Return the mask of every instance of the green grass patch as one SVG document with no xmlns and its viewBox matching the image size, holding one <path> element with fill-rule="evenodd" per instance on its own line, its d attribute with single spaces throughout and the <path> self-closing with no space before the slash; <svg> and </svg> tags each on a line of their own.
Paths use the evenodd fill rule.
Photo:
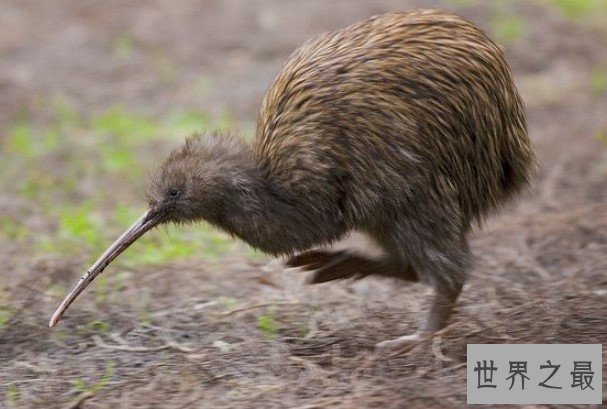
<svg viewBox="0 0 607 409">
<path fill-rule="evenodd" d="M 479 0 L 446 0 L 447 3 L 455 7 L 458 7 L 463 8 L 472 6 L 478 4 Z"/>
<path fill-rule="evenodd" d="M 597 68 L 591 71 L 590 78 L 590 82 L 591 90 L 597 95 L 603 95 L 607 90 L 607 68 Z"/>
<path fill-rule="evenodd" d="M 58 96 L 52 99 L 51 104 L 54 116 L 54 120 L 52 125 L 64 131 L 83 127 L 83 119 L 63 97 Z"/>
<path fill-rule="evenodd" d="M 88 383 L 81 379 L 73 380 L 73 389 L 79 392 L 88 392 L 94 394 L 106 387 L 114 373 L 114 365 L 115 364 L 111 363 L 106 366 L 103 374 L 99 380 L 93 383 Z"/>
<path fill-rule="evenodd" d="M 257 260 L 259 261 L 267 259 L 268 256 L 264 253 L 257 249 L 251 246 L 248 243 L 244 242 L 242 244 L 244 248 L 244 251 L 248 258 L 253 260 Z"/>
<path fill-rule="evenodd" d="M 46 155 L 55 152 L 60 146 L 67 132 L 69 132 L 80 123 L 80 120 L 75 112 L 69 108 L 67 104 L 58 99 L 51 103 L 54 110 L 53 119 L 48 125 L 44 126 L 31 122 L 28 117 L 24 115 L 17 120 L 8 131 L 8 135 L 3 144 L 3 151 L 12 155 L 19 155 L 23 159 L 29 159 Z"/>
<path fill-rule="evenodd" d="M 26 157 L 33 156 L 35 150 L 35 146 L 31 128 L 27 122 L 18 122 L 9 133 L 6 142 L 5 147 L 6 151 L 13 154 L 22 155 Z"/>
<path fill-rule="evenodd" d="M 41 156 L 56 151 L 60 144 L 60 137 L 59 130 L 55 128 L 45 130 L 41 130 L 35 127 L 31 124 L 23 121 L 19 121 L 9 130 L 8 135 L 4 144 L 4 151 L 13 155 L 18 155 L 26 159 Z"/>
<path fill-rule="evenodd" d="M 106 243 L 101 233 L 101 221 L 92 210 L 93 209 L 92 202 L 84 203 L 79 206 L 65 206 L 58 209 L 58 227 L 55 235 L 44 243 L 44 248 L 49 251 L 64 252 L 69 249 L 77 247 L 99 251 L 103 249 Z"/>
<path fill-rule="evenodd" d="M 0 216 L 0 234 L 5 237 L 11 239 L 19 240 L 25 238 L 28 234 L 28 230 L 21 224 L 16 220 L 7 216 Z"/>
<path fill-rule="evenodd" d="M 214 125 L 215 128 L 220 130 L 221 131 L 227 132 L 233 125 L 235 121 L 235 118 L 233 113 L 227 110 L 223 110 L 220 116 L 217 121 Z"/>
<path fill-rule="evenodd" d="M 235 298 L 223 296 L 222 296 L 217 299 L 217 302 L 220 308 L 225 311 L 230 311 L 238 307 L 238 302 Z"/>
<path fill-rule="evenodd" d="M 265 313 L 267 314 L 260 315 L 258 319 L 258 327 L 267 339 L 271 339 L 275 338 L 278 332 L 279 326 L 277 322 L 274 317 L 274 315 L 270 313 Z"/>
<path fill-rule="evenodd" d="M 57 220 L 57 226 L 54 234 L 42 238 L 42 247 L 44 251 L 61 255 L 73 254 L 77 251 L 84 251 L 90 254 L 89 262 L 93 262 L 108 246 L 142 214 L 143 210 L 137 211 L 125 205 L 116 206 L 112 217 L 108 218 L 95 212 L 94 202 L 90 201 L 76 206 L 68 206 L 54 210 L 50 217 Z M 234 241 L 203 223 L 189 226 L 171 226 L 161 227 L 149 232 L 138 240 L 117 259 L 114 263 L 134 267 L 144 265 L 164 264 L 176 260 L 186 259 L 197 254 L 207 260 L 214 261 L 234 247 Z M 101 277 L 98 277 L 98 302 L 106 301 L 107 289 Z"/>
<path fill-rule="evenodd" d="M 120 173 L 128 176 L 130 180 L 133 176 L 138 177 L 141 175 L 143 166 L 136 158 L 132 149 L 129 149 L 124 146 L 111 143 L 100 146 L 101 162 L 104 171 L 111 173 Z M 128 172 L 122 172 L 128 170 Z"/>
<path fill-rule="evenodd" d="M 151 312 L 150 308 L 151 304 L 151 298 L 150 293 L 148 289 L 143 289 L 138 292 L 139 299 L 138 302 L 138 314 L 139 320 L 142 324 L 146 325 L 150 325 L 152 320 L 151 317 Z"/>
<path fill-rule="evenodd" d="M 20 391 L 17 385 L 13 384 L 10 384 L 7 388 L 7 399 L 8 407 L 12 408 L 16 408 L 21 396 Z"/>
<path fill-rule="evenodd" d="M 53 174 L 30 168 L 22 172 L 22 178 L 17 183 L 18 192 L 26 198 L 35 200 L 39 203 L 43 202 L 48 199 L 48 196 L 54 192 L 60 191 L 65 192 L 69 192 L 68 183 L 68 179 L 60 180 Z M 69 187 L 75 187 L 72 183 Z"/>
<path fill-rule="evenodd" d="M 295 324 L 295 327 L 301 338 L 303 338 L 307 336 L 310 332 L 311 331 L 310 326 L 308 323 L 304 322 L 299 322 Z"/>
<path fill-rule="evenodd" d="M 212 261 L 226 253 L 233 243 L 228 239 L 211 230 L 207 230 L 204 226 L 197 225 L 195 226 L 172 226 L 152 232 L 140 239 L 141 243 L 137 243 L 137 248 L 125 255 L 124 263 L 128 265 L 147 264 L 162 264 L 178 259 L 185 259 L 197 254 L 206 259 Z"/>
<path fill-rule="evenodd" d="M 607 10 L 607 2 L 604 0 L 549 0 L 548 2 L 555 7 L 567 17 L 573 19 L 581 19 L 600 13 L 605 13 Z"/>
<path fill-rule="evenodd" d="M 104 112 L 91 118 L 89 125 L 93 131 L 104 134 L 108 134 L 114 137 L 123 144 L 132 144 L 133 141 L 144 139 L 148 139 L 154 136 L 158 135 L 160 128 L 157 122 L 146 116 L 138 113 L 131 112 L 121 106 L 113 106 Z"/>
<path fill-rule="evenodd" d="M 107 302 L 110 296 L 109 286 L 108 281 L 108 276 L 102 274 L 96 278 L 95 283 L 96 281 L 95 294 L 95 300 L 97 304 L 101 304 Z"/>
<path fill-rule="evenodd" d="M 85 325 L 85 328 L 89 331 L 105 334 L 109 333 L 109 325 L 107 322 L 103 321 L 91 321 Z"/>
<path fill-rule="evenodd" d="M 207 113 L 202 111 L 190 110 L 189 111 L 179 112 L 174 112 L 166 119 L 165 126 L 168 132 L 176 136 L 182 136 L 191 134 L 195 132 L 201 132 L 211 128 L 211 121 Z"/>
<path fill-rule="evenodd" d="M 13 240 L 31 236 L 37 249 L 66 257 L 77 252 L 89 254 L 91 262 L 123 231 L 139 217 L 144 209 L 123 205 L 115 205 L 112 196 L 112 185 L 119 182 L 123 189 L 140 192 L 145 182 L 144 172 L 150 169 L 147 145 L 151 142 L 159 146 L 174 139 L 182 140 L 186 135 L 215 128 L 228 128 L 234 120 L 228 111 L 218 119 L 212 119 L 207 113 L 196 110 L 176 111 L 157 117 L 133 111 L 118 105 L 86 118 L 73 109 L 65 99 L 56 96 L 44 104 L 51 112 L 47 122 L 34 122 L 25 115 L 21 115 L 7 131 L 6 137 L 1 140 L 0 159 L 4 170 L 0 178 L 0 187 L 30 201 L 53 225 L 52 229 L 42 230 L 34 235 L 16 221 L 4 216 L 0 217 L 1 235 Z M 209 260 L 217 259 L 233 246 L 233 241 L 209 226 L 198 225 L 161 228 L 147 234 L 121 256 L 117 262 L 131 265 L 160 264 L 197 255 Z M 92 184 L 107 185 L 107 189 L 102 189 Z M 104 298 L 103 287 L 98 296 Z"/>
<path fill-rule="evenodd" d="M 499 14 L 492 20 L 492 28 L 498 41 L 503 44 L 511 44 L 521 39 L 525 31 L 526 21 L 523 17 L 509 14 Z"/>
<path fill-rule="evenodd" d="M 129 35 L 125 34 L 122 34 L 113 39 L 113 53 L 116 57 L 123 58 L 128 57 L 134 53 L 135 47 L 133 39 Z"/>
<path fill-rule="evenodd" d="M 4 326 L 11 320 L 12 316 L 9 310 L 3 307 L 0 307 L 0 328 Z"/>
</svg>

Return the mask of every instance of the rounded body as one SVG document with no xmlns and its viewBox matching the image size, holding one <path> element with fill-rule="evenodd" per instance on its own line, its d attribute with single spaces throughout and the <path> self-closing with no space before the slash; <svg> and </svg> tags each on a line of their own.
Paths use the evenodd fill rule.
<svg viewBox="0 0 607 409">
<path fill-rule="evenodd" d="M 423 221 L 416 227 L 421 235 L 445 235 L 441 222 L 454 225 L 449 231 L 465 233 L 472 222 L 480 220 L 527 184 L 534 161 L 527 132 L 524 108 L 500 48 L 474 25 L 457 16 L 434 10 L 418 10 L 380 15 L 310 40 L 289 57 L 266 94 L 259 116 L 255 154 L 264 172 L 283 189 L 309 204 L 307 209 L 319 225 L 327 225 L 327 242 L 350 229 L 378 231 L 395 218 Z"/>
<path fill-rule="evenodd" d="M 59 307 L 49 324 L 54 326 L 66 309 L 106 266 L 148 230 L 161 223 L 205 220 L 271 254 L 295 254 L 304 250 L 288 264 L 316 270 L 312 282 L 323 282 L 346 277 L 377 275 L 430 283 L 437 289 L 425 330 L 432 332 L 443 328 L 465 280 L 470 258 L 466 236 L 471 224 L 499 206 L 528 183 L 534 160 L 527 133 L 523 107 L 500 49 L 483 32 L 461 18 L 438 11 L 420 10 L 380 15 L 309 41 L 288 59 L 264 98 L 259 119 L 255 149 L 234 139 L 216 134 L 190 137 L 182 147 L 173 151 L 151 179 L 148 211 L 104 252 Z M 304 251 L 337 240 L 351 230 L 360 230 L 375 238 L 384 253 L 378 257 L 365 257 L 349 251 Z"/>
</svg>

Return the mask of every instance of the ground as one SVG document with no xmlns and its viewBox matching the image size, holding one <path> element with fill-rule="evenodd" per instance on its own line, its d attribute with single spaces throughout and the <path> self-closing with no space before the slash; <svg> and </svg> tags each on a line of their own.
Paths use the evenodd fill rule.
<svg viewBox="0 0 607 409">
<path fill-rule="evenodd" d="M 435 1 L 353 0 L 296 2 L 283 0 L 81 1 L 8 0 L 0 3 L 0 360 L 0 408 L 202 407 L 381 408 L 464 407 L 466 400 L 466 343 L 606 343 L 607 330 L 607 11 L 603 1 L 577 0 L 486 2 L 470 0 Z M 56 328 L 47 328 L 48 319 L 68 289 L 110 241 L 143 211 L 146 174 L 190 131 L 219 127 L 252 138 L 256 112 L 264 91 L 288 54 L 308 37 L 384 11 L 429 6 L 456 11 L 478 24 L 503 45 L 527 107 L 529 127 L 541 166 L 531 191 L 471 236 L 476 262 L 451 324 L 439 336 L 395 356 L 374 351 L 374 343 L 417 330 L 432 296 L 426 287 L 376 279 L 305 286 L 303 272 L 292 271 L 205 226 L 163 230 L 137 244 L 102 275 L 72 307 Z"/>
</svg>

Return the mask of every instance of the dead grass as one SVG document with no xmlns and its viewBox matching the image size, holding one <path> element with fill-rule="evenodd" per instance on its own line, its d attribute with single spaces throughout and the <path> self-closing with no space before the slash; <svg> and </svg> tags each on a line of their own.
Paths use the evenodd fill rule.
<svg viewBox="0 0 607 409">
<path fill-rule="evenodd" d="M 444 7 L 457 9 L 489 30 L 495 13 L 517 16 L 517 33 L 506 49 L 529 109 L 530 128 L 542 164 L 533 193 L 473 235 L 472 244 L 477 261 L 452 324 L 439 334 L 398 355 L 375 352 L 375 342 L 415 331 L 428 306 L 430 290 L 379 279 L 306 286 L 301 272 L 285 270 L 239 245 L 211 247 L 212 238 L 186 234 L 187 257 L 166 257 L 152 264 L 122 263 L 107 271 L 103 282 L 94 284 L 54 330 L 46 327 L 50 314 L 90 258 L 92 249 L 71 244 L 59 252 L 41 252 L 37 241 L 40 235 L 52 238 L 58 221 L 35 200 L 39 190 L 18 190 L 6 177 L 0 186 L 0 266 L 0 408 L 78 408 L 132 407 L 398 408 L 465 407 L 466 347 L 467 343 L 606 343 L 607 337 L 607 184 L 603 161 L 605 146 L 595 136 L 606 130 L 607 95 L 593 90 L 585 75 L 607 64 L 607 34 L 563 18 L 554 8 L 517 1 L 495 10 L 487 4 L 445 2 Z M 252 120 L 263 90 L 287 53 L 310 35 L 383 10 L 408 7 L 398 0 L 329 2 L 313 1 L 295 4 L 273 1 L 238 5 L 228 2 L 128 3 L 65 3 L 59 15 L 41 2 L 10 2 L 0 8 L 8 18 L 0 28 L 0 50 L 5 57 L 0 65 L 0 123 L 9 126 L 24 109 L 34 124 L 52 123 L 39 95 L 63 92 L 79 118 L 101 117 L 107 106 L 123 103 L 128 111 L 143 104 L 151 117 L 165 118 L 175 105 L 207 110 L 212 121 L 232 111 L 246 130 Z M 93 204 L 99 207 L 94 233 L 105 226 L 116 230 L 121 222 L 112 219 L 117 199 L 137 209 L 136 180 L 123 180 L 110 169 L 91 177 L 83 166 L 74 185 L 59 185 L 49 194 L 50 203 L 79 203 L 104 187 L 113 187 Z M 60 152 L 12 169 L 18 179 L 40 162 L 45 174 L 60 179 L 76 151 L 63 144 Z M 158 140 L 131 148 L 146 166 L 164 155 L 169 144 Z M 158 126 L 139 116 L 117 120 L 128 125 L 125 129 Z M 82 143 L 97 143 L 86 128 L 77 125 Z M 30 68 L 45 71 L 46 77 L 27 77 Z M 217 258 L 208 257 L 215 247 L 222 249 Z M 205 241 L 200 250 L 191 244 L 196 240 Z M 91 234 L 84 216 L 84 236 Z M 73 123 L 74 117 L 66 116 L 61 123 Z M 10 137 L 0 131 L 0 144 Z"/>
</svg>

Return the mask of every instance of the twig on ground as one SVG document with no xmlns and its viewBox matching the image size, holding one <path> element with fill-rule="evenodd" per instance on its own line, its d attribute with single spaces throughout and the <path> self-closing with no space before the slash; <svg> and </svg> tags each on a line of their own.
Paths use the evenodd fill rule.
<svg viewBox="0 0 607 409">
<path fill-rule="evenodd" d="M 324 374 L 329 372 L 318 365 L 308 360 L 298 356 L 289 356 L 288 359 L 304 367 L 312 374 L 318 377 L 323 377 L 324 379 Z"/>
<path fill-rule="evenodd" d="M 191 353 L 196 351 L 196 349 L 184 346 L 167 337 L 164 336 L 165 344 L 160 346 L 150 347 L 133 346 L 126 344 L 126 342 L 116 335 L 113 338 L 117 340 L 118 344 L 113 345 L 111 344 L 107 344 L 99 335 L 93 335 L 92 338 L 96 346 L 103 348 L 131 352 L 155 352 L 169 349 L 173 349 L 185 353 Z"/>
<path fill-rule="evenodd" d="M 17 361 L 13 364 L 16 366 L 19 366 L 27 369 L 33 372 L 33 373 L 45 375 L 53 375 L 57 373 L 57 370 L 56 370 L 49 368 L 44 368 L 25 361 Z"/>
<path fill-rule="evenodd" d="M 442 337 L 440 334 L 435 336 L 432 340 L 432 346 L 431 348 L 433 353 L 435 357 L 441 361 L 446 362 L 452 362 L 453 360 L 452 358 L 445 356 L 442 352 L 441 347 L 442 341 Z"/>
<path fill-rule="evenodd" d="M 95 395 L 91 392 L 84 392 L 78 396 L 75 400 L 65 407 L 65 409 L 77 409 L 81 406 L 83 402 Z"/>
<path fill-rule="evenodd" d="M 154 352 L 164 350 L 169 348 L 169 345 L 165 345 L 154 347 L 141 347 L 126 345 L 113 345 L 105 343 L 101 337 L 97 335 L 93 335 L 92 338 L 96 346 L 103 348 L 123 351 L 134 352 Z"/>
<path fill-rule="evenodd" d="M 263 303 L 235 309 L 222 313 L 223 316 L 228 316 L 243 312 L 249 311 L 250 310 L 268 307 L 275 306 L 284 306 L 297 305 L 301 305 L 301 303 L 296 301 L 294 302 L 271 302 Z"/>
<path fill-rule="evenodd" d="M 185 353 L 192 353 L 197 351 L 197 349 L 185 346 L 178 343 L 174 340 L 166 333 L 162 335 L 162 337 L 166 343 L 165 345 L 170 348 Z"/>
</svg>

